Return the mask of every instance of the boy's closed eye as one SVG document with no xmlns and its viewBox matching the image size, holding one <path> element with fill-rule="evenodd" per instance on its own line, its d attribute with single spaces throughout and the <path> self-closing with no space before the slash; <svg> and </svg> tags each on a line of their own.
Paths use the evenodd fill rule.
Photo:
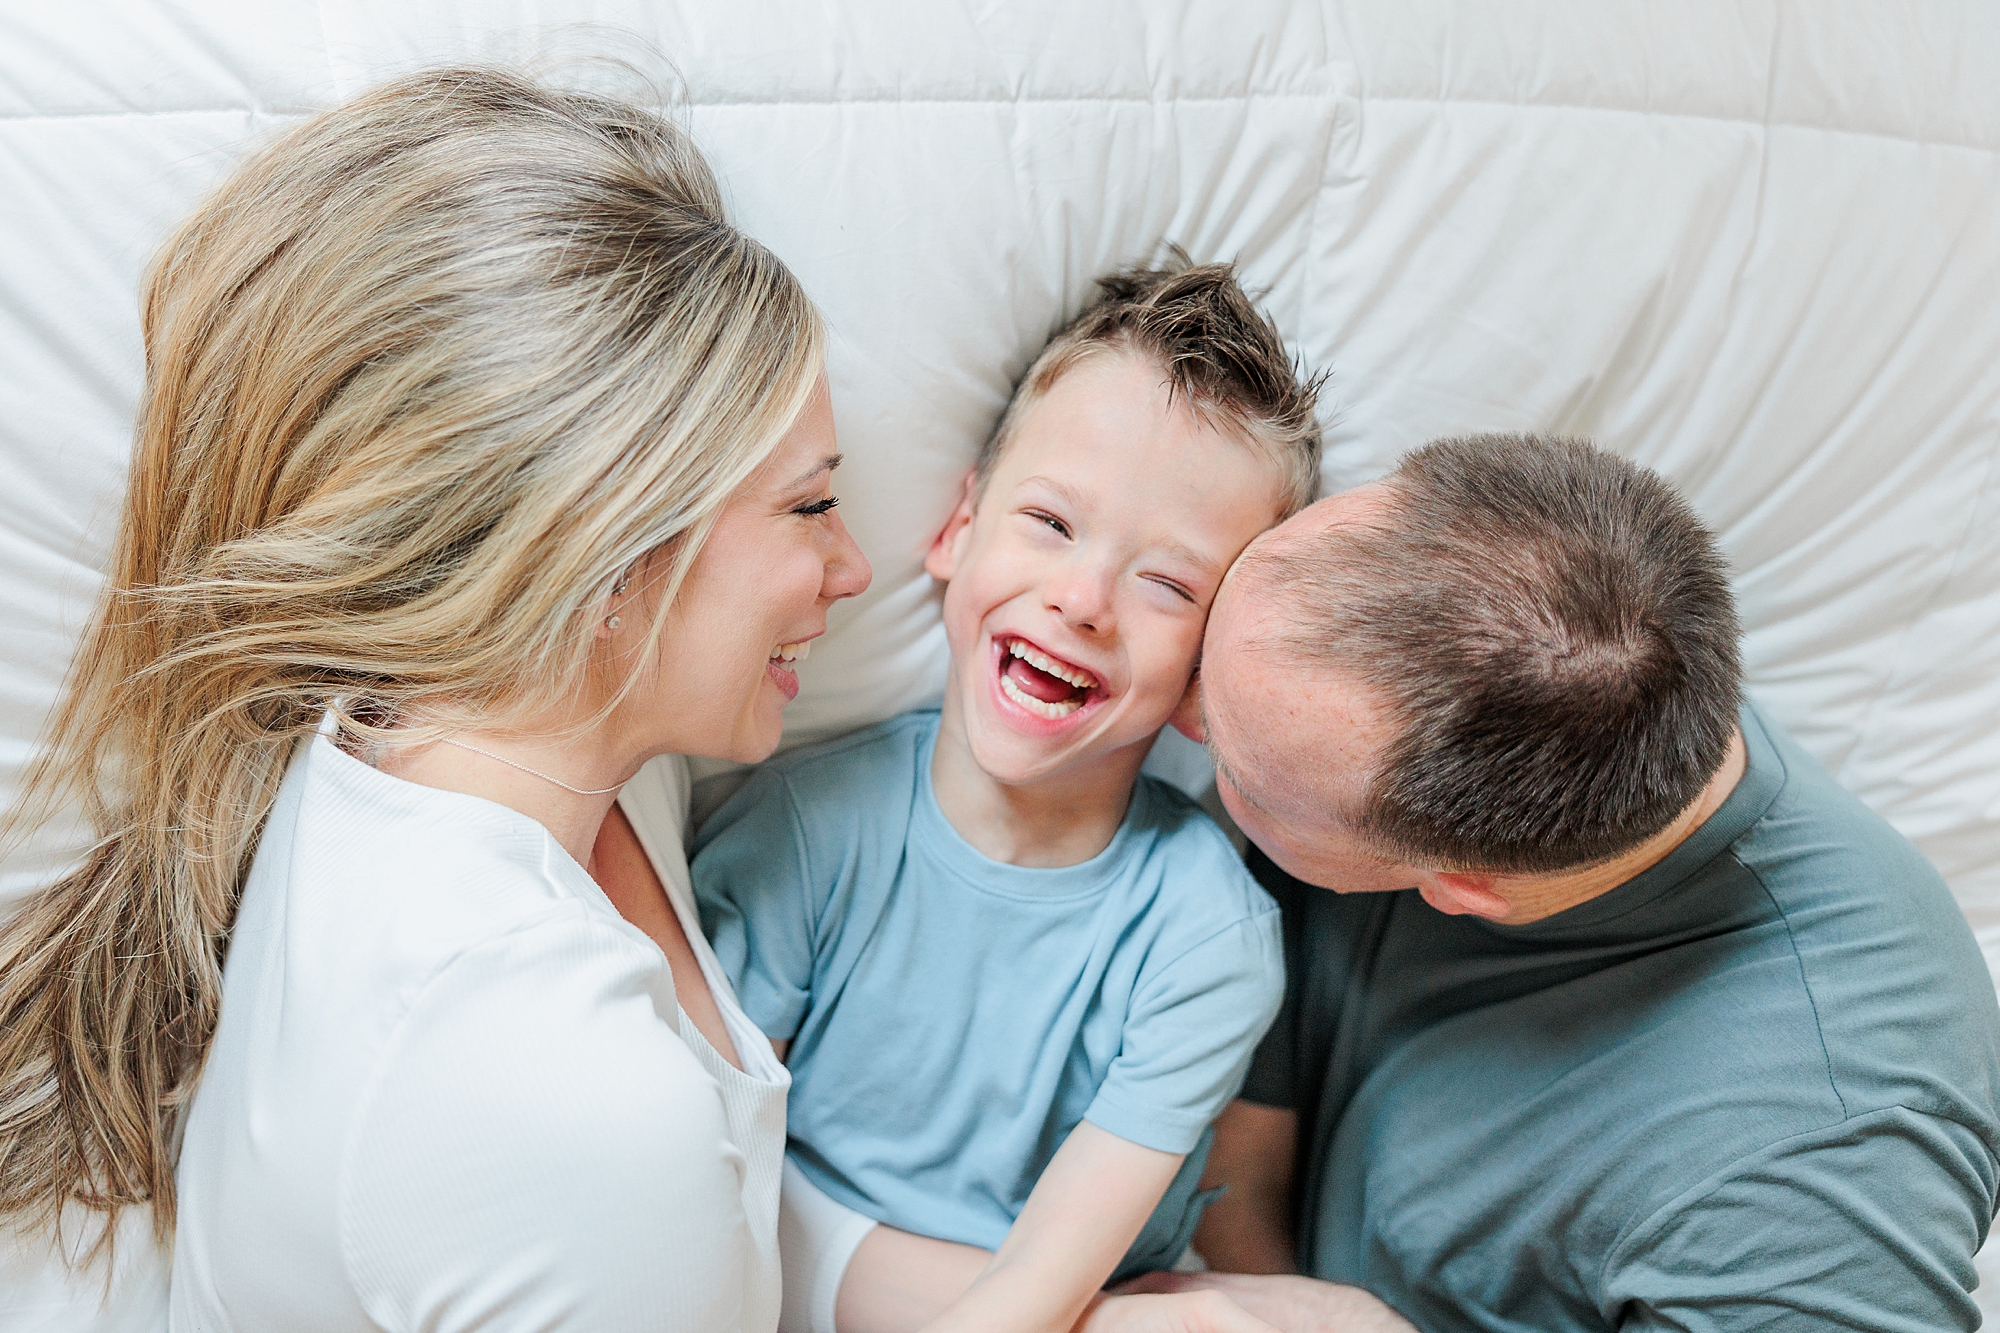
<svg viewBox="0 0 2000 1333">
<path fill-rule="evenodd" d="M 1073 539 L 1074 534 L 1068 522 L 1060 516 L 1043 510 L 1030 508 L 1022 511 L 1022 516 L 1045 527 L 1066 539 Z"/>
</svg>

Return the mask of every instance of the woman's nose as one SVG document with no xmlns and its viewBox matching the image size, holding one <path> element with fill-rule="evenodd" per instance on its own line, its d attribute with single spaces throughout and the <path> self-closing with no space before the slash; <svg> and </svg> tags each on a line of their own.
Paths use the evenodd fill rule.
<svg viewBox="0 0 2000 1333">
<path fill-rule="evenodd" d="M 822 595 L 829 601 L 856 596 L 867 588 L 872 580 L 872 567 L 837 515 L 830 515 L 835 533 L 834 548 L 827 559 Z"/>
</svg>

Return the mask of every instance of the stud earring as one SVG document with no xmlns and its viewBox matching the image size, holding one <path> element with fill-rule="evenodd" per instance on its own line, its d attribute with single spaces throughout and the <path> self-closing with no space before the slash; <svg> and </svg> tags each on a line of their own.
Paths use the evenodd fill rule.
<svg viewBox="0 0 2000 1333">
<path fill-rule="evenodd" d="M 622 623 L 621 619 L 618 615 L 614 614 L 607 617 L 605 623 L 608 628 L 614 630 L 618 629 Z"/>
</svg>

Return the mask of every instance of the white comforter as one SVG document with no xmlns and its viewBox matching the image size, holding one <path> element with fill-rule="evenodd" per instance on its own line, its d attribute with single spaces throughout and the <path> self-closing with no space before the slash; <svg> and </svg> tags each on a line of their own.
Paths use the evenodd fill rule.
<svg viewBox="0 0 2000 1333">
<path fill-rule="evenodd" d="M 14 0 L 0 10 L 0 794 L 6 800 L 55 692 L 111 537 L 141 367 L 134 300 L 141 266 L 170 223 L 255 135 L 407 66 L 468 57 L 607 51 L 654 72 L 678 65 L 693 130 L 722 173 L 740 220 L 794 266 L 831 318 L 844 509 L 878 576 L 809 664 L 792 734 L 821 734 L 885 716 L 935 687 L 944 647 L 919 554 L 1020 369 L 1101 272 L 1176 240 L 1198 258 L 1237 258 L 1307 362 L 1333 370 L 1326 475 L 1333 488 L 1381 473 L 1403 449 L 1442 432 L 1523 428 L 1589 435 L 1676 478 L 1721 532 L 1740 577 L 1753 690 L 1841 778 L 1918 842 L 1943 871 L 1994 954 L 2000 947 L 2000 226 L 2000 9 L 1976 3 L 1677 0 L 1630 4 L 1167 0 L 999 3 L 633 0 L 217 0 L 193 5 Z M 89 1327 L 96 1286 L 68 1287 L 30 1245 L 0 1277 L 0 1329 Z M 156 1271 L 136 1230 L 103 1328 L 149 1327 Z M 21 889 L 68 849 L 59 832 L 0 866 L 0 894 Z"/>
</svg>

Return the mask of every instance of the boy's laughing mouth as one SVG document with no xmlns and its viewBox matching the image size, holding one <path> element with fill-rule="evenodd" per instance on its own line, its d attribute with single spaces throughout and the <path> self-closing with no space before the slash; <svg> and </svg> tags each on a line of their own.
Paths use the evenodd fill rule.
<svg viewBox="0 0 2000 1333">
<path fill-rule="evenodd" d="M 1010 635 L 996 638 L 998 685 L 1006 699 L 1034 717 L 1050 721 L 1062 721 L 1102 695 L 1102 683 L 1094 673 L 1048 654 L 1026 639 Z"/>
</svg>

